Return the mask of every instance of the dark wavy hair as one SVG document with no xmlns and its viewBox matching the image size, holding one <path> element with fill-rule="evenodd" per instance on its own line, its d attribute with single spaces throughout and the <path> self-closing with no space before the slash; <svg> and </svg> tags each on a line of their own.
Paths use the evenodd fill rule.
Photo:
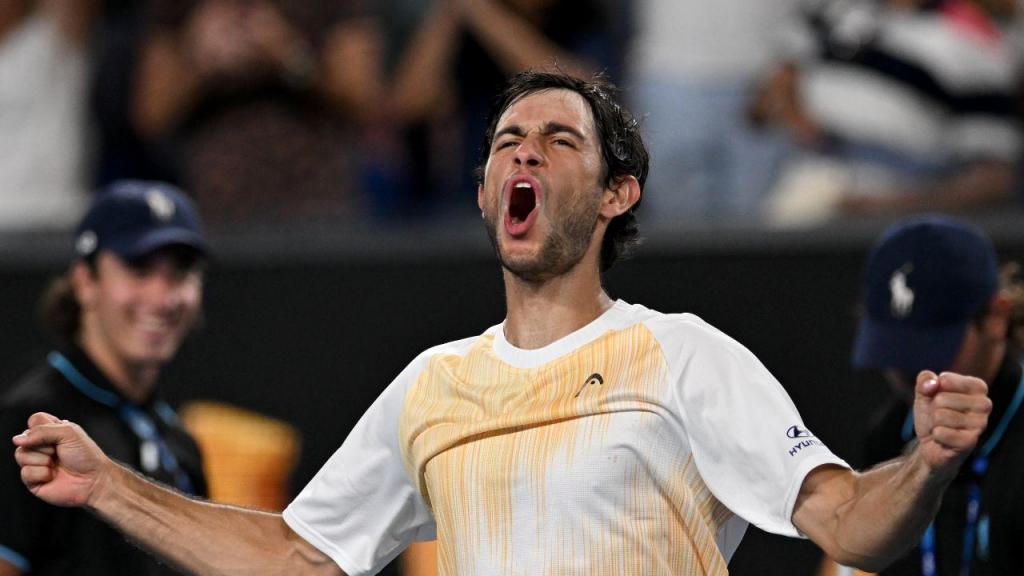
<svg viewBox="0 0 1024 576">
<path fill-rule="evenodd" d="M 81 307 L 74 293 L 71 280 L 71 268 L 69 267 L 64 273 L 50 280 L 39 302 L 38 309 L 39 320 L 44 331 L 61 345 L 67 345 L 74 341 L 81 326 Z M 97 272 L 96 253 L 83 260 L 94 276 Z"/>
<path fill-rule="evenodd" d="M 649 154 L 640 134 L 639 124 L 629 111 L 617 102 L 619 89 L 600 73 L 587 81 L 561 72 L 527 70 L 517 74 L 510 79 L 491 110 L 480 153 L 480 160 L 475 172 L 478 185 L 483 182 L 484 172 L 499 118 L 510 106 L 525 96 L 548 90 L 563 89 L 577 93 L 588 103 L 600 141 L 605 174 L 603 178 L 607 186 L 626 176 L 635 176 L 642 191 L 649 171 Z M 639 228 L 635 212 L 640 204 L 639 200 L 630 210 L 612 220 L 608 225 L 601 248 L 600 263 L 602 272 L 607 270 L 619 259 L 627 256 L 639 242 Z"/>
</svg>

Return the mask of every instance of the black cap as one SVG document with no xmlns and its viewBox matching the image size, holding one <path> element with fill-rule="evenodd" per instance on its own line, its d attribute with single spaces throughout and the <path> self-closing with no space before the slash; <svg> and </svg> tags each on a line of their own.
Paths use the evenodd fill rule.
<svg viewBox="0 0 1024 576">
<path fill-rule="evenodd" d="M 98 193 L 76 231 L 75 252 L 80 257 L 88 257 L 100 250 L 110 250 L 126 260 L 135 260 L 157 249 L 172 245 L 188 246 L 205 256 L 210 250 L 203 236 L 202 227 L 194 204 L 181 190 L 167 183 L 135 180 L 121 180 L 113 183 Z"/>
</svg>

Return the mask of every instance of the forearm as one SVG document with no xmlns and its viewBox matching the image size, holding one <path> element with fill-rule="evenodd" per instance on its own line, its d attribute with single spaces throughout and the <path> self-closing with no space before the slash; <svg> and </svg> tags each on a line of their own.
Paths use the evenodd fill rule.
<svg viewBox="0 0 1024 576">
<path fill-rule="evenodd" d="M 458 30 L 458 24 L 448 1 L 437 1 L 405 50 L 394 74 L 391 108 L 401 122 L 411 122 L 426 116 L 441 99 L 450 78 Z"/>
<path fill-rule="evenodd" d="M 199 76 L 179 46 L 180 41 L 168 33 L 160 33 L 145 43 L 141 51 L 139 68 L 133 89 L 131 117 L 136 130 L 145 137 L 158 136 L 173 128 L 194 102 L 199 92 Z"/>
<path fill-rule="evenodd" d="M 995 206 L 1008 199 L 1011 193 L 1014 176 L 1012 166 L 1005 162 L 993 160 L 974 164 L 944 183 L 940 183 L 927 190 L 919 190 L 917 195 L 921 200 L 918 205 L 908 207 L 913 210 L 920 208 L 932 210 L 959 210 Z"/>
<path fill-rule="evenodd" d="M 824 492 L 833 494 L 839 504 L 832 505 L 826 500 L 803 503 L 802 512 L 811 512 L 817 507 L 824 521 L 819 523 L 805 522 L 807 515 L 794 514 L 794 522 L 831 557 L 842 564 L 876 572 L 897 559 L 919 539 L 939 508 L 942 494 L 955 472 L 938 472 L 929 468 L 916 453 L 882 464 L 864 473 L 856 474 L 846 471 L 832 471 L 822 480 L 833 485 Z"/>
<path fill-rule="evenodd" d="M 533 24 L 494 0 L 471 0 L 462 3 L 467 24 L 481 44 L 509 75 L 526 69 L 549 66 L 556 64 L 564 71 L 583 78 L 593 72 L 583 61 L 571 53 L 561 48 L 540 31 Z"/>
<path fill-rule="evenodd" d="M 150 551 L 195 574 L 213 575 L 342 574 L 331 560 L 293 533 L 278 514 L 228 506 L 192 499 L 149 481 L 120 465 L 113 464 L 89 509 Z"/>
<path fill-rule="evenodd" d="M 1013 168 L 1006 162 L 994 160 L 977 163 L 942 181 L 933 181 L 902 187 L 880 195 L 853 196 L 844 203 L 844 210 L 851 214 L 889 214 L 893 215 L 908 214 L 926 211 L 947 212 L 958 212 L 999 207 L 1011 199 L 1014 177 Z"/>
<path fill-rule="evenodd" d="M 327 99 L 337 107 L 349 113 L 351 117 L 360 122 L 367 122 L 387 114 L 380 104 L 385 98 L 386 91 L 383 85 L 382 70 L 383 41 L 376 22 L 368 18 L 350 20 L 335 26 L 328 36 L 323 59 L 324 78 L 320 85 Z"/>
<path fill-rule="evenodd" d="M 860 567 L 876 571 L 900 557 L 919 540 L 940 506 L 944 490 L 955 475 L 955 471 L 941 474 L 929 469 L 915 452 L 905 457 L 879 466 L 859 476 L 855 499 L 838 509 L 837 540 L 842 550 L 852 552 Z M 846 558 L 836 558 L 842 562 Z"/>
</svg>

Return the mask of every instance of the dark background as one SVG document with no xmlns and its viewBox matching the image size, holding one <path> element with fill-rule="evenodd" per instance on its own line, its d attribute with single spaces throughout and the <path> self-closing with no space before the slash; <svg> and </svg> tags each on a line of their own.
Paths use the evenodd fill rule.
<svg viewBox="0 0 1024 576">
<path fill-rule="evenodd" d="M 340 443 L 369 404 L 413 357 L 428 346 L 479 333 L 502 319 L 504 310 L 500 272 L 478 224 L 455 224 L 434 230 L 307 230 L 300 233 L 250 233 L 212 238 L 217 255 L 207 276 L 205 327 L 191 338 L 162 377 L 162 390 L 173 404 L 196 398 L 223 400 L 281 418 L 297 426 L 302 434 L 303 454 L 293 479 L 293 491 L 302 487 Z M 842 457 L 859 466 L 858 447 L 866 419 L 886 388 L 875 376 L 851 373 L 847 360 L 855 327 L 861 263 L 882 222 L 801 233 L 754 231 L 652 232 L 636 257 L 616 266 L 605 278 L 610 295 L 664 312 L 694 312 L 749 347 L 787 388 L 810 429 Z M 0 391 L 45 354 L 49 345 L 35 324 L 36 302 L 47 281 L 66 266 L 71 241 L 65 233 L 0 238 Z M 818 554 L 808 542 L 764 535 L 752 528 L 730 566 L 734 574 L 810 574 Z M 1024 248 L 1015 222 L 985 222 L 1003 257 L 1021 258 Z"/>
</svg>

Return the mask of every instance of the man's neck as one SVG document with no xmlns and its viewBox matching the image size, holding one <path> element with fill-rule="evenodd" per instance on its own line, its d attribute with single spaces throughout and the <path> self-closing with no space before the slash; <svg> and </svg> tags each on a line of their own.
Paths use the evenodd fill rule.
<svg viewBox="0 0 1024 576">
<path fill-rule="evenodd" d="M 504 326 L 505 339 L 512 345 L 524 349 L 535 349 L 543 347 L 569 334 L 590 323 L 614 304 L 600 285 L 600 276 L 594 265 L 587 267 L 584 261 L 563 275 L 541 282 L 527 282 L 504 270 L 504 276 L 506 293 L 507 315 Z"/>
<path fill-rule="evenodd" d="M 126 398 L 138 404 L 144 403 L 150 396 L 154 388 L 159 371 L 159 367 L 141 366 L 133 366 L 121 361 L 105 347 L 96 343 L 95 339 L 87 337 L 79 338 L 78 345 L 116 389 Z"/>
<path fill-rule="evenodd" d="M 1007 342 L 1001 341 L 998 345 L 994 346 L 990 354 L 986 373 L 980 375 L 985 381 L 988 386 L 992 386 L 1005 360 L 1007 352 Z"/>
</svg>

